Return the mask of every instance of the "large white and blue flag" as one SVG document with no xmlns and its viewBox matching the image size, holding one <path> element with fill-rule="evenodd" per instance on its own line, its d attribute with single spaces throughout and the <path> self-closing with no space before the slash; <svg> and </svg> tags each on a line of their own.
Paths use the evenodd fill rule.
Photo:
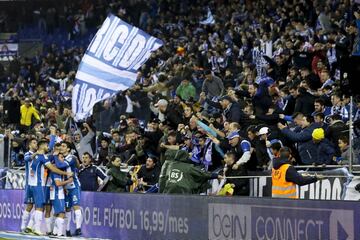
<svg viewBox="0 0 360 240">
<path fill-rule="evenodd" d="M 123 21 L 119 18 L 113 15 L 109 15 L 92 40 L 85 53 L 79 66 L 75 79 L 75 84 L 72 94 L 72 110 L 77 121 L 82 120 L 91 115 L 93 107 L 96 103 L 110 97 L 118 91 L 125 90 L 132 86 L 136 82 L 137 71 L 148 59 L 152 52 L 156 50 L 163 45 L 162 41 L 131 25 Z"/>
</svg>

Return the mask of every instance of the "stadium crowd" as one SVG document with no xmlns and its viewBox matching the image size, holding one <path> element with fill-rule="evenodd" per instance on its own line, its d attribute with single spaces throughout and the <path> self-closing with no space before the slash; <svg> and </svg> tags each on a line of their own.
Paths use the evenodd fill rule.
<svg viewBox="0 0 360 240">
<path fill-rule="evenodd" d="M 98 177 L 104 180 L 106 184 L 100 186 L 103 191 L 123 192 L 128 191 L 153 191 L 156 184 L 160 184 L 160 192 L 173 193 L 200 193 L 205 191 L 208 180 L 228 176 L 247 176 L 249 171 L 263 171 L 273 168 L 273 160 L 279 157 L 281 149 L 286 146 L 291 150 L 291 162 L 301 165 L 319 165 L 348 164 L 349 154 L 349 121 L 351 117 L 354 122 L 354 163 L 359 162 L 359 146 L 360 98 L 356 97 L 350 110 L 350 92 L 340 86 L 340 67 L 349 55 L 360 55 L 360 6 L 347 0 L 317 1 L 298 0 L 276 1 L 223 0 L 213 1 L 154 1 L 79 1 L 89 7 L 85 17 L 95 26 L 101 25 L 107 12 L 112 12 L 124 20 L 141 28 L 150 34 L 164 41 L 164 45 L 139 69 L 136 82 L 133 87 L 97 104 L 94 108 L 92 117 L 85 122 L 75 122 L 71 109 L 71 93 L 77 68 L 87 46 L 67 48 L 53 44 L 32 59 L 16 59 L 2 72 L 1 81 L 2 100 L 21 100 L 21 119 L 19 124 L 1 125 L 2 136 L 12 140 L 11 161 L 14 166 L 25 166 L 24 153 L 28 151 L 29 140 L 55 137 L 57 143 L 68 142 L 72 152 L 80 161 L 81 167 L 78 174 L 83 190 L 95 191 L 99 189 Z M 232 185 L 234 195 L 249 195 L 248 179 L 227 179 Z M 180 180 L 178 175 L 166 176 L 170 169 L 181 169 L 185 174 L 186 182 L 181 185 L 172 183 L 171 179 Z M 123 170 L 134 165 L 129 174 Z M 50 127 L 56 128 L 56 133 L 50 133 Z M 46 28 L 49 21 L 43 21 Z M 94 14 L 95 10 L 104 14 Z"/>
</svg>

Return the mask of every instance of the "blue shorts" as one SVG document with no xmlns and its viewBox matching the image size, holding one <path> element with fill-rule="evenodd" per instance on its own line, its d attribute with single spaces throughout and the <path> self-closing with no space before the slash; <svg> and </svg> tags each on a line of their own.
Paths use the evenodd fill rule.
<svg viewBox="0 0 360 240">
<path fill-rule="evenodd" d="M 35 186 L 29 186 L 29 194 L 30 198 L 32 195 L 35 204 L 35 208 L 42 208 L 44 207 L 45 201 L 44 189 L 43 187 Z"/>
<path fill-rule="evenodd" d="M 66 209 L 67 208 L 71 208 L 71 207 L 80 205 L 81 190 L 79 188 L 75 188 L 73 189 L 69 189 L 65 190 L 67 191 L 65 198 Z"/>
<path fill-rule="evenodd" d="M 30 190 L 30 186 L 26 186 L 25 189 L 24 204 L 33 204 L 34 202 L 34 197 L 31 191 Z"/>
<path fill-rule="evenodd" d="M 50 186 L 46 186 L 44 187 L 45 203 L 43 204 L 47 205 L 50 205 L 51 204 L 50 195 Z"/>
<path fill-rule="evenodd" d="M 58 199 L 56 196 L 56 199 L 51 201 L 52 203 L 53 208 L 54 210 L 54 214 L 56 214 L 56 215 L 61 213 L 65 213 L 65 199 Z"/>
</svg>

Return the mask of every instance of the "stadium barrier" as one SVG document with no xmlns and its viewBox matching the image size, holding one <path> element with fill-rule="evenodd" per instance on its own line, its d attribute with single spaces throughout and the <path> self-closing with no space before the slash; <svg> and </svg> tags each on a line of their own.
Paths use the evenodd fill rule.
<svg viewBox="0 0 360 240">
<path fill-rule="evenodd" d="M 83 226 L 83 237 L 121 239 L 238 239 L 360 239 L 360 229 L 357 224 L 360 220 L 360 203 L 351 201 L 324 201 L 314 200 L 310 201 L 264 198 L 218 197 L 190 195 L 124 194 L 88 192 L 82 192 L 82 209 L 84 217 Z M 0 231 L 19 231 L 23 201 L 23 190 L 0 190 Z"/>
<path fill-rule="evenodd" d="M 360 200 L 360 196 L 359 192 L 355 190 L 355 186 L 360 183 L 360 176 L 354 176 L 348 172 L 346 167 L 327 170 L 322 170 L 321 172 L 325 177 L 324 179 L 311 184 L 300 187 L 297 186 L 297 194 L 299 199 L 320 200 Z M 264 171 L 260 172 L 249 172 L 249 176 L 229 177 L 232 178 L 249 178 L 250 182 L 250 197 L 271 197 L 271 171 Z M 25 185 L 25 172 L 21 169 L 4 169 L 1 171 L 0 182 L 0 188 L 11 189 L 24 189 Z M 310 175 L 314 172 L 308 171 Z"/>
</svg>

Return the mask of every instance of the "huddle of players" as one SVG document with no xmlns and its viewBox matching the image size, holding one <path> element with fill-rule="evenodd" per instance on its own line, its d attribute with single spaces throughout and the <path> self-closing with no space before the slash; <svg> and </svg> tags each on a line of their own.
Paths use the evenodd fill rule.
<svg viewBox="0 0 360 240">
<path fill-rule="evenodd" d="M 81 192 L 80 183 L 77 174 L 79 166 L 79 161 L 75 156 L 71 154 L 71 144 L 67 142 L 56 143 L 56 127 L 50 127 L 50 141 L 45 140 L 30 139 L 28 143 L 29 150 L 25 155 L 26 187 L 25 185 L 25 200 L 26 208 L 23 213 L 21 225 L 21 232 L 38 235 L 43 235 L 41 231 L 41 224 L 43 220 L 44 210 L 45 212 L 46 234 L 56 236 L 63 236 L 65 232 L 67 237 L 71 236 L 70 228 L 71 216 L 71 210 L 73 209 L 75 213 L 76 230 L 74 235 L 81 235 L 82 213 L 80 207 L 80 196 Z M 53 208 L 53 216 L 50 215 Z M 35 211 L 32 210 L 35 205 Z"/>
</svg>

